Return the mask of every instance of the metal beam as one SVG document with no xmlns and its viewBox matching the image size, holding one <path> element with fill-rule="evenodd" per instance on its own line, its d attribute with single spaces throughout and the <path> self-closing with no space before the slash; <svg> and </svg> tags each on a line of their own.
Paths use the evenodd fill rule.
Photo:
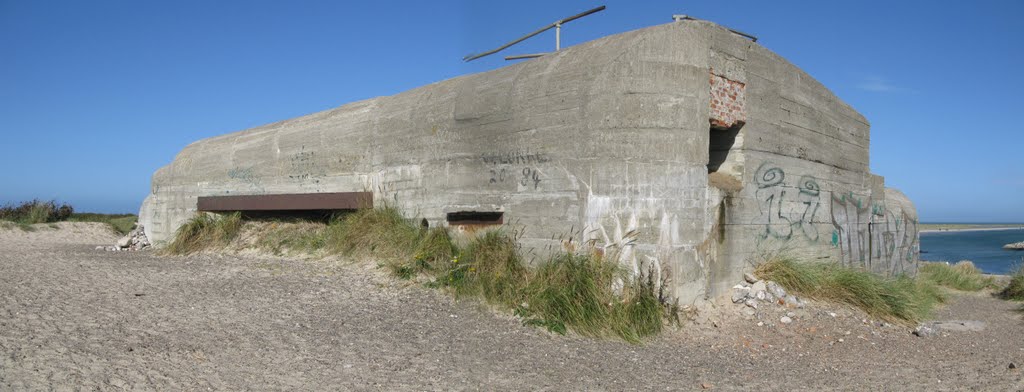
<svg viewBox="0 0 1024 392">
<path fill-rule="evenodd" d="M 373 207 L 373 196 L 371 192 L 341 192 L 337 193 L 282 194 L 262 195 L 201 196 L 197 202 L 197 210 L 216 212 L 223 211 L 287 211 L 360 209 Z"/>
<path fill-rule="evenodd" d="M 729 31 L 733 33 L 747 38 L 752 40 L 752 42 L 757 42 L 758 38 L 757 37 L 747 33 L 733 29 L 723 26 Z M 685 20 L 702 20 L 685 14 L 681 15 L 672 15 L 673 21 L 678 22 Z"/>
<path fill-rule="evenodd" d="M 508 56 L 505 57 L 505 60 L 512 60 L 525 59 L 541 57 L 542 56 L 547 54 L 549 53 L 536 53 L 534 54 L 527 54 Z"/>
<path fill-rule="evenodd" d="M 561 25 L 588 15 L 602 11 L 607 7 L 602 6 L 589 10 L 573 16 L 556 21 L 550 24 L 522 37 L 490 51 L 478 54 L 469 54 L 462 59 L 467 62 L 492 54 L 496 53 L 516 44 L 550 29 L 556 27 L 560 29 Z M 556 46 L 560 46 L 560 31 L 557 39 Z"/>
</svg>

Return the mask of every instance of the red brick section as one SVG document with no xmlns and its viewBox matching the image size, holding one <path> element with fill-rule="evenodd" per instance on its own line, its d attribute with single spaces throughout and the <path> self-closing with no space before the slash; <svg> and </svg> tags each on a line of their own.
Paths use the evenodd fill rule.
<svg viewBox="0 0 1024 392">
<path fill-rule="evenodd" d="M 745 103 L 745 84 L 737 81 L 730 80 L 722 76 L 715 74 L 712 68 L 710 75 L 710 88 L 711 98 L 710 107 L 711 111 L 710 116 L 710 123 L 713 128 L 720 129 L 726 129 L 736 126 L 741 126 L 746 122 Z"/>
</svg>

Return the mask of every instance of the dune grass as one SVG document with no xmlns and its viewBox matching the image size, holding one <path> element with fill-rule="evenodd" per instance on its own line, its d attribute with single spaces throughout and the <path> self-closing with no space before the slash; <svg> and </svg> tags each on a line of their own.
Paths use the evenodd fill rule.
<svg viewBox="0 0 1024 392">
<path fill-rule="evenodd" d="M 405 218 L 397 208 L 391 207 L 383 207 L 372 209 L 364 209 L 344 215 L 333 220 L 329 226 L 328 239 L 329 250 L 335 253 L 360 255 L 365 256 L 370 255 L 383 259 L 408 258 L 415 252 L 421 236 L 421 228 Z"/>
<path fill-rule="evenodd" d="M 12 222 L 23 227 L 29 225 L 43 223 L 51 223 L 66 220 L 72 215 L 74 210 L 72 206 L 65 204 L 58 205 L 55 201 L 30 200 L 16 205 L 9 204 L 0 207 L 0 220 Z"/>
<path fill-rule="evenodd" d="M 478 299 L 495 307 L 519 314 L 526 324 L 544 327 L 554 332 L 563 334 L 570 330 L 586 336 L 599 337 L 617 336 L 629 342 L 637 343 L 660 332 L 666 317 L 674 315 L 675 309 L 662 303 L 653 280 L 631 277 L 614 262 L 593 252 L 559 252 L 532 271 L 520 255 L 520 246 L 515 233 L 501 228 L 479 232 L 464 240 L 461 249 L 446 228 L 426 228 L 405 217 L 397 208 L 385 207 L 360 210 L 336 217 L 329 222 L 269 222 L 256 232 L 255 247 L 274 253 L 338 254 L 376 259 L 395 276 L 402 279 L 426 278 L 429 286 L 448 291 L 458 298 Z M 199 214 L 179 229 L 174 240 L 164 249 L 172 254 L 190 254 L 201 250 L 227 246 L 240 230 L 243 221 L 239 213 L 225 215 Z"/>
<path fill-rule="evenodd" d="M 68 217 L 67 221 L 76 222 L 95 222 L 106 223 L 116 232 L 123 235 L 128 233 L 135 227 L 137 220 L 137 216 L 133 214 L 112 214 L 90 213 L 73 213 Z"/>
<path fill-rule="evenodd" d="M 12 224 L 2 224 L 3 228 L 18 227 L 25 231 L 36 231 L 32 224 L 50 223 L 51 228 L 60 228 L 51 224 L 62 221 L 81 222 L 94 222 L 107 223 L 116 233 L 127 234 L 136 225 L 137 216 L 130 214 L 76 213 L 71 205 L 65 204 L 59 204 L 54 201 L 31 200 L 14 205 L 7 205 L 0 207 L 0 221 L 6 221 Z"/>
<path fill-rule="evenodd" d="M 529 273 L 520 255 L 518 244 L 513 237 L 502 230 L 490 230 L 473 239 L 460 254 L 455 256 L 440 277 L 442 285 L 450 287 L 455 295 L 461 297 L 479 297 L 492 304 L 514 307 L 522 297 L 522 287 L 526 284 Z"/>
<path fill-rule="evenodd" d="M 917 322 L 927 317 L 935 305 L 945 301 L 945 297 L 934 283 L 927 279 L 914 279 L 904 276 L 889 278 L 879 276 L 864 270 L 848 268 L 829 263 L 800 262 L 789 257 L 777 256 L 757 266 L 754 274 L 763 279 L 775 281 L 787 289 L 800 295 L 810 298 L 847 304 L 857 307 L 876 318 L 905 323 Z"/>
<path fill-rule="evenodd" d="M 169 254 L 185 255 L 194 253 L 206 249 L 221 246 L 226 246 L 238 233 L 242 225 L 241 213 L 235 213 L 220 215 L 205 213 L 199 213 L 179 228 L 172 242 L 167 245 L 163 251 Z"/>
<path fill-rule="evenodd" d="M 1010 281 L 1006 287 L 999 293 L 999 296 L 1004 299 L 1018 301 L 1024 301 L 1024 265 L 1018 267 L 1012 272 Z"/>
<path fill-rule="evenodd" d="M 659 302 L 654 283 L 650 277 L 630 277 L 628 273 L 595 252 L 579 254 L 564 252 L 554 256 L 535 271 L 528 280 L 523 290 L 525 305 L 516 311 L 526 317 L 529 324 L 541 325 L 553 331 L 563 333 L 569 329 L 586 336 L 602 337 L 613 334 L 629 342 L 640 342 L 646 337 L 660 333 L 663 325 L 665 307 Z M 624 286 L 618 293 L 615 289 L 617 282 Z"/>
<path fill-rule="evenodd" d="M 412 257 L 408 258 L 396 258 L 384 260 L 385 264 L 395 277 L 409 279 L 422 274 L 434 275 L 449 268 L 448 264 L 458 260 L 459 249 L 445 228 L 431 228 L 423 233 L 422 237 L 418 241 Z"/>
<path fill-rule="evenodd" d="M 979 291 L 986 288 L 996 288 L 994 279 L 983 275 L 981 271 L 971 261 L 962 261 L 952 265 L 945 263 L 923 263 L 919 269 L 918 273 L 919 279 L 926 279 L 938 285 L 961 291 Z"/>
</svg>

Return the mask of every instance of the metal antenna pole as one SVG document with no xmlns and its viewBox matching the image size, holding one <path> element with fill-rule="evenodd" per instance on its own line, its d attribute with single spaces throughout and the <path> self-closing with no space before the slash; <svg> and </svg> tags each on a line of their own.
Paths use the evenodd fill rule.
<svg viewBox="0 0 1024 392">
<path fill-rule="evenodd" d="M 555 51 L 559 51 L 560 49 L 560 38 L 561 24 L 557 22 L 555 26 L 556 30 L 556 47 Z"/>
<path fill-rule="evenodd" d="M 560 33 L 561 25 L 588 15 L 605 10 L 606 6 L 602 6 L 595 8 L 573 16 L 556 21 L 531 33 L 517 39 L 495 49 L 478 54 L 469 54 L 462 59 L 467 62 L 501 51 L 509 47 L 539 34 L 552 28 L 556 28 L 556 51 L 560 49 Z"/>
</svg>

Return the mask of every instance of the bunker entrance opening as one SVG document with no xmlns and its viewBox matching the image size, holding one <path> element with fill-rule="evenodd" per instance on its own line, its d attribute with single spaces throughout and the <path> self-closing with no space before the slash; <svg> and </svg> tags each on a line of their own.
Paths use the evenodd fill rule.
<svg viewBox="0 0 1024 392">
<path fill-rule="evenodd" d="M 734 144 L 742 125 L 737 125 L 726 129 L 711 127 L 709 133 L 709 160 L 707 165 L 708 173 L 712 173 L 717 172 L 724 163 L 728 160 L 730 152 Z"/>
<path fill-rule="evenodd" d="M 449 225 L 462 226 L 472 226 L 495 225 L 499 225 L 503 223 L 503 212 L 490 212 L 468 211 L 460 211 L 458 212 L 451 212 L 446 214 L 446 219 Z"/>
</svg>

